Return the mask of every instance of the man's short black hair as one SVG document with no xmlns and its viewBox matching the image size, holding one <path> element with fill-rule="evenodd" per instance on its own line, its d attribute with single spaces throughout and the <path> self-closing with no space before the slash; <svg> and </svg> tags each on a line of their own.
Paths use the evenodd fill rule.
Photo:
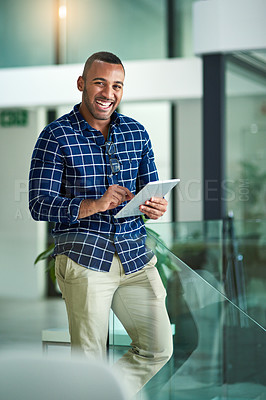
<svg viewBox="0 0 266 400">
<path fill-rule="evenodd" d="M 85 79 L 88 71 L 94 61 L 100 61 L 112 64 L 117 64 L 122 66 L 125 73 L 125 71 L 124 67 L 121 61 L 117 56 L 112 53 L 104 51 L 100 51 L 93 54 L 88 58 L 84 66 L 83 74 L 82 75 L 83 79 Z"/>
</svg>

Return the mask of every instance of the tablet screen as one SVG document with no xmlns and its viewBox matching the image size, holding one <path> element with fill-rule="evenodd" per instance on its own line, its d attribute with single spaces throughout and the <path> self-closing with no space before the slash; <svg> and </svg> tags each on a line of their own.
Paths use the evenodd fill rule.
<svg viewBox="0 0 266 400">
<path fill-rule="evenodd" d="M 118 218 L 122 218 L 130 216 L 144 215 L 139 209 L 139 206 L 144 203 L 152 197 L 163 197 L 179 183 L 181 179 L 171 179 L 173 180 L 158 181 L 149 183 L 131 200 L 113 217 Z"/>
</svg>

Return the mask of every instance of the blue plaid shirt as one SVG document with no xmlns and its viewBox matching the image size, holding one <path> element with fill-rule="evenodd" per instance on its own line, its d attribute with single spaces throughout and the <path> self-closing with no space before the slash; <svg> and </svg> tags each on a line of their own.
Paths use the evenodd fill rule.
<svg viewBox="0 0 266 400">
<path fill-rule="evenodd" d="M 99 199 L 110 185 L 117 184 L 126 187 L 134 194 L 149 182 L 159 180 L 154 160 L 154 155 L 148 134 L 143 126 L 134 120 L 116 112 L 112 115 L 109 133 L 109 140 L 115 144 L 116 151 L 115 156 L 120 164 L 120 172 L 112 174 L 104 138 L 101 132 L 93 128 L 87 123 L 79 112 L 79 105 L 76 105 L 72 111 L 48 125 L 39 136 L 32 157 L 30 174 L 29 195 L 29 205 L 32 217 L 36 220 L 56 222 L 53 232 L 55 243 L 54 255 L 64 254 L 82 266 L 100 271 L 109 271 L 114 253 L 117 252 L 126 274 L 134 272 L 140 269 L 152 258 L 153 253 L 145 247 L 146 235 L 146 230 L 141 216 L 117 219 L 113 217 L 126 203 L 119 206 L 115 209 L 97 213 L 82 219 L 78 219 L 79 208 L 83 199 Z"/>
</svg>

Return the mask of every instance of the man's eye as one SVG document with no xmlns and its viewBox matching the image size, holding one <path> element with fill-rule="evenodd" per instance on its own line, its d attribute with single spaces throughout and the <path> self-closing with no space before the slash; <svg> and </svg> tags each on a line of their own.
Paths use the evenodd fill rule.
<svg viewBox="0 0 266 400">
<path fill-rule="evenodd" d="M 112 87 L 116 90 L 119 90 L 123 87 L 120 85 L 115 85 Z"/>
<path fill-rule="evenodd" d="M 99 86 L 103 86 L 104 84 L 104 82 L 100 81 L 96 81 L 95 84 Z"/>
</svg>

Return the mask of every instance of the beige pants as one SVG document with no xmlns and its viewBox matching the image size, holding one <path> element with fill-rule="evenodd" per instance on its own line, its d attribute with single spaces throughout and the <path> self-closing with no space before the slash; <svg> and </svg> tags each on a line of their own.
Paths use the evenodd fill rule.
<svg viewBox="0 0 266 400">
<path fill-rule="evenodd" d="M 57 255 L 56 260 L 56 275 L 67 309 L 72 349 L 80 351 L 88 356 L 105 356 L 108 331 L 109 315 L 111 308 L 125 328 L 132 340 L 131 348 L 115 365 L 133 395 L 139 391 L 149 379 L 159 371 L 172 355 L 172 335 L 171 328 L 165 305 L 165 299 L 166 293 L 155 265 L 156 261 L 156 256 L 141 270 L 126 276 L 118 255 L 114 256 L 110 272 L 100 272 L 85 268 L 76 263 L 64 255 Z"/>
</svg>

